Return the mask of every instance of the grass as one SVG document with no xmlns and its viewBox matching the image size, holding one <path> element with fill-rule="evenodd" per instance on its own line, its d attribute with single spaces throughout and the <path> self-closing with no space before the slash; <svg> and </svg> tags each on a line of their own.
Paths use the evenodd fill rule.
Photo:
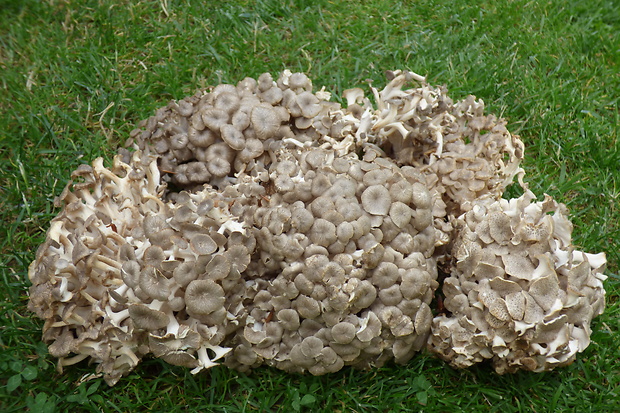
<svg viewBox="0 0 620 413">
<path fill-rule="evenodd" d="M 620 85 L 620 5 L 617 1 L 421 0 L 414 2 L 321 0 L 307 1 L 278 0 L 214 2 L 183 0 L 131 1 L 101 0 L 0 0 L 0 317 L 0 411 L 223 411 L 435 412 L 524 411 L 615 411 L 620 405 L 619 245 L 620 143 L 618 134 Z M 298 376 L 262 367 L 249 376 L 219 367 L 193 377 L 188 371 L 149 358 L 111 390 L 99 379 L 81 383 L 80 378 L 93 369 L 84 362 L 59 374 L 40 339 L 41 322 L 27 311 L 27 268 L 56 211 L 51 204 L 78 165 L 104 155 L 108 160 L 136 123 L 172 99 L 181 98 L 204 86 L 235 81 L 267 71 L 275 74 L 285 68 L 308 73 L 315 83 L 338 95 L 345 88 L 365 85 L 366 78 L 381 86 L 385 69 L 407 68 L 428 76 L 432 84 L 447 84 L 454 99 L 473 94 L 485 100 L 489 111 L 508 118 L 510 130 L 521 135 L 526 144 L 526 179 L 536 194 L 548 193 L 568 206 L 573 216 L 575 244 L 587 251 L 608 253 L 607 311 L 593 322 L 592 345 L 569 367 L 548 373 L 499 376 L 485 365 L 458 372 L 425 354 L 417 355 L 406 367 L 390 365 L 367 373 L 349 369 L 324 377 Z"/>
</svg>

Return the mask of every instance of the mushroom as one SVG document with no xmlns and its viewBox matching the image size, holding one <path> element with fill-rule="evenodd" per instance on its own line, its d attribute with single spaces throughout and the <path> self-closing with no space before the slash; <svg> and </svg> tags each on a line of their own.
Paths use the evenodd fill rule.
<svg viewBox="0 0 620 413">
<path fill-rule="evenodd" d="M 141 304 L 134 304 L 128 307 L 130 316 L 136 328 L 149 331 L 156 330 L 166 327 L 170 321 L 170 317 L 163 312 L 155 309 L 152 309 L 145 305 Z"/>
<path fill-rule="evenodd" d="M 229 114 L 234 113 L 239 107 L 240 103 L 240 99 L 235 90 L 235 91 L 226 92 L 222 92 L 218 94 L 215 98 L 214 103 L 214 107 L 223 111 Z"/>
<path fill-rule="evenodd" d="M 189 283 L 185 292 L 185 297 L 186 309 L 189 315 L 200 319 L 201 316 L 205 316 L 213 313 L 224 306 L 225 298 L 224 291 L 221 286 L 217 284 L 211 279 L 205 280 L 194 280 Z"/>
<path fill-rule="evenodd" d="M 55 204 L 63 209 L 53 221 L 28 271 L 31 282 L 29 308 L 44 320 L 43 337 L 60 368 L 91 358 L 111 386 L 133 369 L 147 353 L 197 373 L 218 363 L 245 371 L 263 365 L 317 375 L 338 371 L 346 365 L 362 368 L 380 366 L 392 359 L 402 364 L 424 347 L 458 368 L 489 360 L 500 374 L 519 370 L 542 371 L 569 364 L 589 344 L 592 319 L 604 310 L 605 255 L 580 252 L 571 242 L 572 227 L 565 207 L 548 196 L 538 202 L 523 180 L 523 143 L 506 129 L 504 120 L 484 114 L 484 103 L 471 96 L 454 103 L 443 87 L 430 87 L 424 77 L 405 71 L 390 71 L 384 89 L 370 88 L 374 103 L 358 88 L 343 91 L 346 108 L 333 101 L 324 89 L 314 93 L 308 76 L 286 70 L 275 81 L 270 74 L 244 79 L 235 86 L 224 84 L 167 105 L 129 134 L 127 148 L 120 149 L 109 168 L 101 158 L 77 168 Z M 504 192 L 516 177 L 524 195 L 504 200 Z M 433 317 L 432 302 L 437 293 L 443 294 L 446 311 Z"/>
<path fill-rule="evenodd" d="M 257 138 L 263 141 L 273 136 L 277 131 L 280 125 L 280 120 L 276 113 L 270 105 L 255 106 L 251 113 L 251 124 L 256 134 Z"/>
<path fill-rule="evenodd" d="M 222 140 L 231 148 L 235 150 L 242 150 L 245 146 L 245 139 L 241 131 L 235 126 L 227 124 L 221 127 L 220 131 Z"/>
<path fill-rule="evenodd" d="M 220 129 L 228 123 L 229 119 L 229 114 L 224 110 L 213 107 L 202 111 L 202 120 L 205 126 L 209 128 L 211 131 L 219 133 Z"/>
<path fill-rule="evenodd" d="M 152 298 L 158 300 L 167 300 L 171 292 L 169 280 L 157 269 L 151 266 L 147 266 L 141 271 L 138 284 L 142 292 L 143 292 Z"/>
<path fill-rule="evenodd" d="M 357 329 L 356 326 L 348 322 L 341 322 L 331 327 L 331 334 L 335 342 L 339 344 L 347 344 L 351 343 L 356 336 Z"/>
<path fill-rule="evenodd" d="M 533 202 L 536 196 L 527 189 L 520 198 L 509 201 L 484 199 L 475 203 L 471 211 L 459 217 L 457 225 L 464 225 L 461 234 L 455 241 L 459 251 L 464 251 L 462 266 L 457 262 L 455 274 L 444 281 L 444 292 L 453 316 L 440 316 L 433 319 L 433 331 L 429 343 L 431 349 L 455 366 L 465 366 L 490 358 L 496 370 L 501 373 L 515 371 L 520 368 L 539 371 L 565 365 L 573 361 L 583 339 L 579 326 L 573 324 L 566 315 L 571 305 L 564 299 L 569 293 L 566 265 L 580 255 L 562 248 L 572 248 L 565 233 L 555 233 L 542 245 L 530 249 L 531 237 L 519 237 L 513 228 L 548 224 L 547 209 L 554 212 L 553 217 L 561 225 L 566 225 L 567 220 L 562 213 L 563 207 L 548 199 L 544 202 Z M 461 358 L 444 351 L 457 341 L 477 340 L 478 344 L 461 351 Z M 460 331 L 450 318 L 457 317 L 476 326 L 474 331 Z M 589 325 L 594 313 L 584 311 L 578 323 Z M 588 276 L 595 280 L 597 269 L 590 267 Z M 545 341 L 546 348 L 538 345 L 538 340 Z M 468 261 L 480 261 L 472 268 Z M 465 277 L 473 277 L 475 282 L 467 282 Z M 483 335 L 474 332 L 487 330 Z M 463 292 L 468 292 L 467 301 Z"/>
<path fill-rule="evenodd" d="M 361 196 L 362 205 L 365 211 L 373 215 L 387 215 L 391 206 L 391 198 L 388 189 L 380 185 L 372 185 L 365 189 Z"/>
</svg>

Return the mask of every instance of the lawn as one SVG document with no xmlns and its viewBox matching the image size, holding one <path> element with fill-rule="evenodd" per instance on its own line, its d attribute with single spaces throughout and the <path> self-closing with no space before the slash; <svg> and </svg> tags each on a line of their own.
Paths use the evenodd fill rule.
<svg viewBox="0 0 620 413">
<path fill-rule="evenodd" d="M 618 411 L 620 407 L 620 281 L 618 265 L 620 261 L 620 5 L 619 1 L 431 0 L 410 1 L 276 0 L 211 2 L 187 0 L 0 0 L 0 329 L 0 412 L 104 411 L 253 411 L 400 412 Z M 371 371 L 344 370 L 322 377 L 288 374 L 266 367 L 247 375 L 220 367 L 192 377 L 188 370 L 146 358 L 137 369 L 111 389 L 100 379 L 83 382 L 81 378 L 95 369 L 84 362 L 58 373 L 41 339 L 42 322 L 27 311 L 27 268 L 56 213 L 52 200 L 60 194 L 73 169 L 102 155 L 109 161 L 137 123 L 172 99 L 179 99 L 209 85 L 234 82 L 269 71 L 274 75 L 286 68 L 307 73 L 318 88 L 323 85 L 337 97 L 346 88 L 385 85 L 384 70 L 404 68 L 426 76 L 431 84 L 446 84 L 454 100 L 473 94 L 485 101 L 488 111 L 508 119 L 509 130 L 521 136 L 526 146 L 526 180 L 537 195 L 547 193 L 568 206 L 574 226 L 573 241 L 582 251 L 607 253 L 607 311 L 593 321 L 592 344 L 568 367 L 545 373 L 526 373 L 500 376 L 484 365 L 457 372 L 428 354 L 419 354 L 405 366 L 392 365 Z"/>
</svg>

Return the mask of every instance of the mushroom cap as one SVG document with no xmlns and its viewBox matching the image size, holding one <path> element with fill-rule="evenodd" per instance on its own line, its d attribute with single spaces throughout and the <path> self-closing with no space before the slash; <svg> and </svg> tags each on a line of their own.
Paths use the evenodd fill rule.
<svg viewBox="0 0 620 413">
<path fill-rule="evenodd" d="M 280 126 L 280 119 L 270 105 L 261 105 L 253 108 L 250 118 L 251 120 L 251 125 L 255 132 L 258 139 L 265 140 L 271 137 L 276 133 Z"/>
<path fill-rule="evenodd" d="M 172 149 L 180 150 L 186 148 L 189 142 L 189 139 L 187 133 L 179 133 L 173 136 L 172 136 L 170 141 L 170 145 Z"/>
<path fill-rule="evenodd" d="M 212 280 L 216 281 L 221 280 L 229 276 L 232 266 L 232 265 L 227 255 L 222 254 L 218 254 L 213 257 L 206 266 L 204 274 L 202 277 Z"/>
<path fill-rule="evenodd" d="M 365 211 L 372 215 L 387 215 L 390 209 L 392 201 L 389 191 L 386 187 L 379 185 L 371 185 L 365 189 L 361 196 L 361 202 Z"/>
<path fill-rule="evenodd" d="M 305 73 L 292 73 L 288 79 L 288 86 L 292 89 L 298 90 L 299 89 L 304 89 L 309 92 L 312 88 L 312 83 Z"/>
<path fill-rule="evenodd" d="M 397 265 L 393 263 L 384 261 L 379 264 L 372 272 L 372 283 L 380 289 L 385 289 L 389 288 L 393 286 L 398 286 L 397 282 L 400 277 L 399 269 Z"/>
<path fill-rule="evenodd" d="M 296 96 L 296 101 L 300 108 L 303 116 L 306 118 L 314 118 L 320 112 L 321 108 L 319 104 L 319 99 L 314 94 L 309 91 L 305 91 Z"/>
<path fill-rule="evenodd" d="M 141 270 L 140 265 L 136 260 L 132 260 L 130 261 L 126 261 L 122 264 L 121 273 L 122 278 L 124 283 L 131 288 L 135 288 L 139 285 L 140 274 Z"/>
<path fill-rule="evenodd" d="M 183 288 L 184 288 L 192 281 L 196 279 L 198 275 L 195 270 L 196 270 L 196 265 L 195 261 L 184 261 L 175 268 L 173 272 L 173 278 L 176 284 Z"/>
<path fill-rule="evenodd" d="M 309 357 L 304 354 L 301 349 L 301 342 L 293 346 L 289 354 L 289 358 L 291 362 L 295 365 L 303 368 L 307 368 L 317 363 L 312 357 Z"/>
<path fill-rule="evenodd" d="M 319 357 L 324 346 L 322 340 L 317 337 L 311 336 L 303 339 L 300 345 L 300 350 L 303 355 L 308 358 L 314 358 Z"/>
<path fill-rule="evenodd" d="M 197 234 L 192 237 L 189 244 L 191 249 L 195 254 L 200 255 L 209 255 L 215 252 L 218 247 L 214 240 L 207 234 Z"/>
<path fill-rule="evenodd" d="M 218 133 L 222 127 L 228 123 L 229 119 L 229 114 L 224 110 L 215 107 L 211 107 L 203 110 L 201 114 L 203 123 L 207 127 L 212 131 Z"/>
<path fill-rule="evenodd" d="M 512 318 L 515 320 L 522 321 L 525 311 L 525 297 L 520 290 L 519 292 L 510 293 L 506 295 L 505 299 L 507 310 Z"/>
<path fill-rule="evenodd" d="M 258 361 L 258 357 L 255 351 L 251 348 L 247 346 L 243 345 L 239 345 L 233 350 L 233 354 L 236 360 L 241 364 L 250 366 L 254 364 Z"/>
<path fill-rule="evenodd" d="M 275 87 L 275 83 L 271 74 L 269 73 L 264 73 L 259 76 L 258 81 L 258 87 L 259 91 L 263 92 L 273 87 Z"/>
<path fill-rule="evenodd" d="M 207 165 L 207 169 L 209 173 L 210 173 L 215 177 L 223 177 L 227 175 L 231 172 L 231 166 L 230 162 L 223 158 L 213 158 L 208 161 Z"/>
<path fill-rule="evenodd" d="M 190 368 L 195 368 L 199 365 L 199 361 L 192 355 L 184 351 L 172 351 L 161 356 L 160 357 L 165 361 L 173 365 Z"/>
<path fill-rule="evenodd" d="M 397 305 L 403 300 L 403 296 L 401 292 L 399 283 L 386 288 L 383 288 L 379 290 L 378 296 L 381 301 L 384 305 L 393 306 Z"/>
<path fill-rule="evenodd" d="M 412 211 L 410 207 L 404 203 L 397 201 L 390 206 L 389 215 L 392 221 L 398 228 L 403 229 L 408 225 L 411 219 L 412 215 Z"/>
<path fill-rule="evenodd" d="M 171 292 L 170 286 L 170 282 L 161 272 L 161 271 L 151 266 L 147 266 L 140 272 L 139 285 L 140 289 L 146 294 L 156 300 L 165 301 L 169 296 Z"/>
<path fill-rule="evenodd" d="M 298 312 L 292 309 L 282 309 L 277 313 L 277 317 L 281 324 L 284 329 L 292 331 L 296 331 L 300 325 L 300 320 Z"/>
<path fill-rule="evenodd" d="M 189 129 L 187 136 L 190 143 L 195 146 L 199 148 L 207 148 L 215 142 L 217 136 L 212 130 L 208 129 L 199 130 L 195 129 Z"/>
<path fill-rule="evenodd" d="M 260 94 L 260 97 L 266 102 L 272 105 L 276 105 L 280 103 L 283 97 L 283 93 L 282 90 L 277 87 L 270 87 L 270 88 L 264 91 Z"/>
<path fill-rule="evenodd" d="M 351 343 L 356 336 L 357 328 L 352 324 L 348 322 L 343 321 L 335 325 L 331 328 L 331 332 L 333 339 L 336 343 L 343 344 L 347 344 Z"/>
<path fill-rule="evenodd" d="M 237 159 L 247 163 L 253 159 L 257 158 L 264 153 L 264 147 L 262 142 L 258 139 L 253 138 L 249 138 L 245 140 L 245 145 L 237 155 Z"/>
<path fill-rule="evenodd" d="M 554 304 L 559 295 L 559 282 L 555 272 L 552 272 L 533 281 L 529 289 L 529 293 L 544 311 L 549 311 Z"/>
<path fill-rule="evenodd" d="M 169 316 L 163 312 L 158 310 L 152 309 L 145 305 L 141 304 L 133 304 L 128 307 L 130 316 L 136 328 L 149 331 L 157 330 L 166 327 L 170 321 Z"/>
<path fill-rule="evenodd" d="M 234 155 L 234 151 L 224 142 L 219 142 L 211 145 L 206 149 L 205 156 L 205 161 L 209 161 L 217 159 L 222 159 L 230 162 L 230 161 Z"/>
<path fill-rule="evenodd" d="M 297 311 L 302 318 L 309 319 L 313 319 L 317 317 L 321 314 L 321 310 L 319 302 L 313 298 L 302 294 L 301 293 L 294 301 Z"/>
<path fill-rule="evenodd" d="M 186 289 L 184 298 L 186 305 L 186 309 L 189 315 L 199 318 L 211 314 L 224 306 L 225 300 L 225 296 L 223 288 L 214 281 L 210 279 L 204 280 L 195 280 L 190 282 Z"/>
<path fill-rule="evenodd" d="M 217 94 L 217 95 L 214 101 L 214 107 L 223 111 L 229 114 L 234 113 L 239 107 L 240 103 L 240 99 L 236 92 L 237 91 L 227 91 Z"/>
<path fill-rule="evenodd" d="M 331 222 L 321 218 L 315 220 L 310 229 L 309 237 L 312 242 L 318 245 L 326 247 L 333 243 L 337 240 L 336 231 L 336 226 Z"/>
<path fill-rule="evenodd" d="M 222 140 L 231 148 L 235 150 L 242 150 L 245 146 L 245 138 L 241 130 L 235 126 L 230 124 L 226 124 L 221 127 L 220 131 Z"/>
<path fill-rule="evenodd" d="M 359 309 L 363 309 L 369 307 L 376 299 L 377 295 L 377 291 L 370 281 L 366 280 L 362 280 L 355 289 L 351 295 L 350 302 L 352 306 Z"/>
</svg>

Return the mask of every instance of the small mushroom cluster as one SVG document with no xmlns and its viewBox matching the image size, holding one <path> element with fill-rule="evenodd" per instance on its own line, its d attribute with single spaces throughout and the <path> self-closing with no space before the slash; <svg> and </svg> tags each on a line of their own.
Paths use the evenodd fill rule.
<svg viewBox="0 0 620 413">
<path fill-rule="evenodd" d="M 471 96 L 455 104 L 442 88 L 429 87 L 423 77 L 410 72 L 387 72 L 389 83 L 382 91 L 371 87 L 374 106 L 359 88 L 343 91 L 346 107 L 332 101 L 324 89 L 314 93 L 307 75 L 285 71 L 275 80 L 268 74 L 242 80 L 236 85 L 223 84 L 169 104 L 134 130 L 108 170 L 101 159 L 79 167 L 56 203 L 64 208 L 54 220 L 30 270 L 30 309 L 45 321 L 43 337 L 62 368 L 88 358 L 97 364 L 97 370 L 111 386 L 149 354 L 197 372 L 221 362 L 242 372 L 261 365 L 317 375 L 338 371 L 345 365 L 363 368 L 383 365 L 388 360 L 404 363 L 425 346 L 459 368 L 490 358 L 500 374 L 521 368 L 538 371 L 569 363 L 588 345 L 591 319 L 603 311 L 605 254 L 587 254 L 575 250 L 570 238 L 572 228 L 562 207 L 549 198 L 538 203 L 522 181 L 523 142 L 507 131 L 503 120 L 484 114 L 484 104 Z M 516 175 L 525 192 L 521 198 L 504 201 L 501 197 Z M 433 311 L 436 295 L 445 296 L 445 312 Z M 419 88 L 403 89 L 409 82 L 419 82 Z"/>
<path fill-rule="evenodd" d="M 543 202 L 531 202 L 536 198 L 531 191 L 527 191 L 518 199 L 494 201 L 486 199 L 476 201 L 470 211 L 458 218 L 457 225 L 460 229 L 452 250 L 454 264 L 450 276 L 443 281 L 444 305 L 451 315 L 436 317 L 428 347 L 454 366 L 463 368 L 489 358 L 498 373 L 513 372 L 519 369 L 542 371 L 569 364 L 574 361 L 576 353 L 584 350 L 589 344 L 590 331 L 589 322 L 594 316 L 603 313 L 604 297 L 602 268 L 605 264 L 604 254 L 588 254 L 575 250 L 571 243 L 572 226 L 566 217 L 564 207 L 547 196 Z"/>
<path fill-rule="evenodd" d="M 191 367 L 196 371 L 215 365 L 214 361 L 231 351 L 220 345 L 231 328 L 228 324 L 241 311 L 246 285 L 240 274 L 249 263 L 253 237 L 244 235 L 243 225 L 226 209 L 231 201 L 223 194 L 210 190 L 195 194 L 179 194 L 174 204 L 161 201 L 165 186 L 161 184 L 156 157 L 135 151 L 129 165 L 117 155 L 112 169 L 105 168 L 100 158 L 91 167 L 83 165 L 71 175 L 73 179 L 56 201 L 65 208 L 53 221 L 46 240 L 37 253 L 37 258 L 30 268 L 31 286 L 29 308 L 45 321 L 43 339 L 52 343 L 48 351 L 59 360 L 59 368 L 76 363 L 88 357 L 98 364 L 97 369 L 111 385 L 134 368 L 145 354 L 151 353 L 173 364 Z"/>
</svg>

